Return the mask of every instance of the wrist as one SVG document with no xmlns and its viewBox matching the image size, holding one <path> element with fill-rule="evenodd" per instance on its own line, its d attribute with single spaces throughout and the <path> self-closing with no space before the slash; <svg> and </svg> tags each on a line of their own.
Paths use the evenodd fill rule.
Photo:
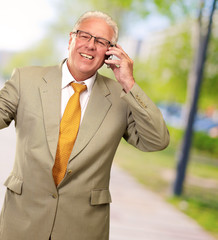
<svg viewBox="0 0 218 240">
<path fill-rule="evenodd" d="M 126 83 L 121 86 L 123 86 L 123 90 L 127 93 L 130 91 L 135 83 L 135 81 L 133 78 L 131 81 L 125 82 Z"/>
</svg>

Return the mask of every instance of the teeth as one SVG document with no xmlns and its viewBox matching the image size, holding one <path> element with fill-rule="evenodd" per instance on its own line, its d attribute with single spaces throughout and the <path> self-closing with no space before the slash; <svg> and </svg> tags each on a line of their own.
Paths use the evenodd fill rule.
<svg viewBox="0 0 218 240">
<path fill-rule="evenodd" d="M 92 56 L 85 54 L 81 53 L 81 57 L 82 56 L 86 58 L 91 60 L 92 58 L 93 60 L 93 56 Z"/>
</svg>

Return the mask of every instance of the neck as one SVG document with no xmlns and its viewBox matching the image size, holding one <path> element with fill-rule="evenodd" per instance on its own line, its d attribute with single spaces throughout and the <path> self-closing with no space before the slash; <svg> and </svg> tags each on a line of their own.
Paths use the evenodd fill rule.
<svg viewBox="0 0 218 240">
<path fill-rule="evenodd" d="M 71 68 L 70 65 L 69 61 L 67 59 L 67 66 L 69 71 L 73 77 L 77 82 L 84 81 L 95 75 L 95 72 L 94 74 L 92 73 L 88 74 L 90 73 L 84 73 L 80 72 L 78 73 Z"/>
</svg>

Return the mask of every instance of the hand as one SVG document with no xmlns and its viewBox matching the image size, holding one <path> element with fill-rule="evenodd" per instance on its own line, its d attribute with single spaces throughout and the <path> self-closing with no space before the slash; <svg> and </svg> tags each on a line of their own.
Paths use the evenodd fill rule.
<svg viewBox="0 0 218 240">
<path fill-rule="evenodd" d="M 121 46 L 117 44 L 116 47 L 110 47 L 106 53 L 106 55 L 113 55 L 117 57 L 117 59 L 107 59 L 106 58 L 105 63 L 108 64 L 114 73 L 115 76 L 117 80 L 121 85 L 126 93 L 128 93 L 131 89 L 135 82 L 133 75 L 133 61 L 122 48 Z"/>
</svg>

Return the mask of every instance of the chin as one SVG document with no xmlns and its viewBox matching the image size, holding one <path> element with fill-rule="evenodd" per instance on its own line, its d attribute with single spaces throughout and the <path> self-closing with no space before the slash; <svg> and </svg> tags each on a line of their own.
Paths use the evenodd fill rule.
<svg viewBox="0 0 218 240">
<path fill-rule="evenodd" d="M 94 75 L 97 70 L 96 71 L 85 69 L 81 69 L 79 71 L 81 74 L 81 76 L 84 76 L 82 77 L 86 79 Z"/>
</svg>

